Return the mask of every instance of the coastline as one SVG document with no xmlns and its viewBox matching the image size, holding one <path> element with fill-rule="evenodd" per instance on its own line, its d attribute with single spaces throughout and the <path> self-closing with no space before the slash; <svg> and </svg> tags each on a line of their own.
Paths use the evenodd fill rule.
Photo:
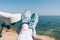
<svg viewBox="0 0 60 40">
<path fill-rule="evenodd" d="M 6 29 L 3 29 L 2 35 L 3 35 L 1 39 L 0 37 L 0 40 L 17 40 L 18 34 L 14 31 L 11 29 L 11 30 L 7 32 Z M 35 40 L 54 40 L 56 39 L 48 36 L 40 35 L 36 35 L 36 36 Z"/>
</svg>

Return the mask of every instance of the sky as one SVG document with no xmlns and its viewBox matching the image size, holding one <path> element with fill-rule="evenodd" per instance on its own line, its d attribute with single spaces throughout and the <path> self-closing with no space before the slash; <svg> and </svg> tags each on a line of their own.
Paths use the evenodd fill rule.
<svg viewBox="0 0 60 40">
<path fill-rule="evenodd" d="M 39 14 L 40 15 L 60 15 L 60 0 L 0 0 L 0 11 L 13 13 L 18 13 L 22 12 L 21 13 L 25 11 L 23 10 L 32 10 L 30 11 L 35 12 Z"/>
</svg>

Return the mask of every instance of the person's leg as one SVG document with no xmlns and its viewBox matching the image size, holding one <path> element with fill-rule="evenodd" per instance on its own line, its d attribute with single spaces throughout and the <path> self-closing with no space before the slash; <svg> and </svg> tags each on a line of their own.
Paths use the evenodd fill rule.
<svg viewBox="0 0 60 40">
<path fill-rule="evenodd" d="M 33 34 L 32 32 L 33 39 L 34 39 L 36 35 L 36 29 L 35 29 L 38 22 L 38 15 L 36 13 L 32 13 L 31 18 L 31 20 L 29 24 L 31 26 L 29 27 L 33 29 L 32 30 Z"/>
<path fill-rule="evenodd" d="M 32 38 L 35 39 L 36 33 L 35 27 L 33 26 L 33 22 L 30 22 L 29 27 L 31 30 L 32 28 Z"/>
<path fill-rule="evenodd" d="M 32 35 L 34 38 L 36 34 L 36 30 L 35 29 L 38 22 L 38 15 L 36 13 L 32 13 L 29 11 L 25 11 L 23 15 L 22 13 L 22 23 L 27 22 L 25 23 L 29 23 L 29 28 L 31 28 L 33 32 Z"/>
<path fill-rule="evenodd" d="M 32 35 L 32 29 L 29 29 L 29 25 L 27 23 L 23 23 L 22 26 L 20 34 L 19 32 L 18 40 L 33 40 Z"/>
</svg>

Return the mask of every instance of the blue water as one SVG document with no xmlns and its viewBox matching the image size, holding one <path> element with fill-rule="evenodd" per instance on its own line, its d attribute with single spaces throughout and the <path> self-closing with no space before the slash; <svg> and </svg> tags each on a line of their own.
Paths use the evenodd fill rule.
<svg viewBox="0 0 60 40">
<path fill-rule="evenodd" d="M 37 34 L 47 35 L 55 37 L 60 38 L 60 16 L 39 16 L 39 22 L 38 22 L 36 30 L 37 30 Z"/>
</svg>

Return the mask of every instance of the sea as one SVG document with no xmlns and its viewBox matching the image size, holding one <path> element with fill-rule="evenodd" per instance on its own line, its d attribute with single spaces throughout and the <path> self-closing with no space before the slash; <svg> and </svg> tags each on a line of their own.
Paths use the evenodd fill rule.
<svg viewBox="0 0 60 40">
<path fill-rule="evenodd" d="M 53 37 L 58 38 L 58 40 L 60 40 L 60 16 L 39 16 L 39 21 L 36 27 L 36 30 L 37 34 L 42 35 L 47 35 Z M 56 40 L 57 40 L 57 39 L 56 38 Z"/>
</svg>

